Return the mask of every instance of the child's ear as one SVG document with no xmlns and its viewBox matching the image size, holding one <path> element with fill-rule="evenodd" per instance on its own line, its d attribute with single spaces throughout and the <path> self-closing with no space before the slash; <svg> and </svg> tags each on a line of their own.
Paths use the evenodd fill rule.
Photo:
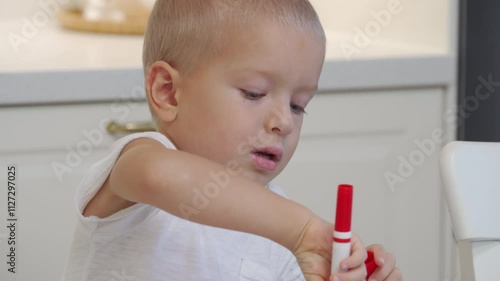
<svg viewBox="0 0 500 281">
<path fill-rule="evenodd" d="M 167 122 L 173 121 L 177 117 L 178 109 L 178 100 L 177 102 L 180 80 L 179 72 L 166 62 L 162 61 L 155 61 L 150 67 L 146 76 L 146 85 L 148 98 L 150 102 L 151 107 L 155 112 L 157 118 Z"/>
</svg>

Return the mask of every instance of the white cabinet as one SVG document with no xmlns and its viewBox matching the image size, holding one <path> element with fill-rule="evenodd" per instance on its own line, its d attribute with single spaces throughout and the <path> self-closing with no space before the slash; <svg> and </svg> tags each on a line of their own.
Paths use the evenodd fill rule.
<svg viewBox="0 0 500 281">
<path fill-rule="evenodd" d="M 0 226 L 0 253 L 3 261 L 0 266 L 0 280 L 59 280 L 66 261 L 76 222 L 74 203 L 74 193 L 83 175 L 93 163 L 102 157 L 109 146 L 116 138 L 107 133 L 104 125 L 111 119 L 122 122 L 151 120 L 147 103 L 117 103 L 86 104 L 78 105 L 59 105 L 28 107 L 6 107 L 0 109 L 0 126 L 2 130 L 0 142 Z M 7 167 L 15 164 L 16 170 L 15 216 L 18 221 L 8 221 L 7 204 L 8 199 L 7 180 Z M 12 266 L 5 262 L 12 246 L 15 246 L 15 275 L 7 270 Z M 8 245 L 8 239 L 11 235 L 15 240 L 15 245 Z M 6 226 L 15 222 L 15 230 L 11 232 Z"/>
<path fill-rule="evenodd" d="M 441 223 L 442 211 L 438 163 L 439 151 L 442 145 L 443 133 L 437 142 L 431 140 L 442 130 L 443 122 L 442 117 L 444 92 L 441 88 L 428 89 L 372 91 L 368 92 L 338 92 L 318 94 L 308 106 L 298 149 L 287 168 L 276 180 L 285 190 L 290 198 L 304 204 L 328 221 L 333 221 L 337 187 L 341 183 L 354 184 L 353 231 L 359 234 L 365 244 L 380 243 L 396 255 L 398 265 L 404 273 L 405 280 L 416 281 L 439 281 L 443 257 Z M 392 181 L 388 181 L 386 176 L 392 172 Z"/>
<path fill-rule="evenodd" d="M 67 257 L 67 250 L 70 244 L 75 225 L 74 201 L 73 196 L 84 169 L 88 169 L 91 161 L 96 159 L 98 152 L 87 159 L 60 183 L 50 166 L 54 159 L 61 159 L 65 157 L 65 152 L 57 151 L 25 151 L 8 154 L 0 154 L 0 161 L 2 185 L 6 184 L 7 168 L 10 164 L 16 166 L 16 188 L 15 197 L 11 194 L 9 202 L 15 202 L 15 228 L 13 232 L 5 227 L 9 224 L 7 213 L 7 188 L 3 186 L 1 195 L 0 210 L 2 210 L 0 236 L 1 234 L 0 252 L 3 258 L 11 252 L 10 247 L 15 247 L 15 256 L 13 264 L 2 263 L 0 269 L 0 279 L 8 281 L 15 280 L 59 280 L 61 271 Z M 15 270 L 15 275 L 7 270 Z M 6 240 L 12 236 L 14 241 Z"/>
</svg>

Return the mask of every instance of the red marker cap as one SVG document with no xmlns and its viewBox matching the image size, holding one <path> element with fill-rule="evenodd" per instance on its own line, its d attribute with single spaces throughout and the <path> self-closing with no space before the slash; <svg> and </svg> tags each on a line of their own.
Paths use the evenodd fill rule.
<svg viewBox="0 0 500 281">
<path fill-rule="evenodd" d="M 375 270 L 377 267 L 377 266 L 374 259 L 374 253 L 370 251 L 367 251 L 368 256 L 366 260 L 365 261 L 365 265 L 367 272 L 366 279 L 368 280 L 371 275 Z"/>
<path fill-rule="evenodd" d="M 352 209 L 353 193 L 353 189 L 352 185 L 344 184 L 338 185 L 337 203 L 336 208 L 335 231 L 342 232 L 351 232 L 351 219 Z"/>
</svg>

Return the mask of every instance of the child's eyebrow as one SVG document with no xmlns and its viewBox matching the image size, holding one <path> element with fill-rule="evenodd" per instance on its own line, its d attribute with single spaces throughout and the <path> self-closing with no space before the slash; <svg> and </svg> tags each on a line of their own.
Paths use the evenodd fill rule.
<svg viewBox="0 0 500 281">
<path fill-rule="evenodd" d="M 318 90 L 318 85 L 316 84 L 314 85 L 309 85 L 301 86 L 296 88 L 295 91 L 299 92 L 316 93 Z"/>
<path fill-rule="evenodd" d="M 251 67 L 244 67 L 246 68 L 235 69 L 233 73 L 253 74 L 256 74 L 264 79 L 270 83 L 275 86 L 276 82 L 281 83 L 286 83 L 286 78 L 281 75 L 268 70 Z M 316 93 L 318 90 L 318 83 L 310 85 L 301 85 L 293 89 L 293 92 L 304 93 Z"/>
<path fill-rule="evenodd" d="M 280 77 L 280 75 L 277 75 L 271 71 L 265 70 L 266 69 L 261 69 L 254 67 L 246 67 L 242 68 L 239 68 L 234 70 L 234 72 L 245 73 L 257 74 L 265 78 L 273 78 Z"/>
<path fill-rule="evenodd" d="M 241 74 L 245 76 L 250 75 L 256 75 L 272 84 L 275 84 L 277 80 L 278 81 L 282 80 L 281 75 L 278 75 L 270 71 L 265 70 L 252 67 L 244 67 L 246 68 L 241 68 L 233 70 L 233 73 L 237 74 Z"/>
</svg>

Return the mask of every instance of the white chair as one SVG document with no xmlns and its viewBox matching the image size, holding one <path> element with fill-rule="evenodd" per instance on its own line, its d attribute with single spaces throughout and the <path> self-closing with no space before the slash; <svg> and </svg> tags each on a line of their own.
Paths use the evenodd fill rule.
<svg viewBox="0 0 500 281">
<path fill-rule="evenodd" d="M 500 143 L 454 141 L 448 144 L 442 149 L 440 166 L 441 170 L 441 176 L 444 186 L 444 193 L 450 215 L 455 237 L 458 243 L 461 277 L 463 281 L 500 281 Z"/>
</svg>

